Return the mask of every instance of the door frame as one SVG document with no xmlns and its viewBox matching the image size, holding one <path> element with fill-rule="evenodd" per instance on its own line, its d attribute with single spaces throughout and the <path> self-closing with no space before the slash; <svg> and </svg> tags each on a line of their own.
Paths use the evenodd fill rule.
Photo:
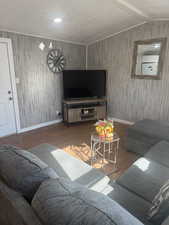
<svg viewBox="0 0 169 225">
<path fill-rule="evenodd" d="M 18 133 L 19 132 L 21 128 L 20 123 L 20 117 L 19 110 L 18 99 L 16 83 L 16 79 L 14 65 L 13 51 L 12 47 L 12 43 L 11 39 L 7 38 L 0 38 L 0 43 L 5 43 L 7 46 L 7 50 L 9 63 L 10 77 L 11 81 L 11 85 L 13 96 L 14 112 L 16 128 L 16 133 Z"/>
</svg>

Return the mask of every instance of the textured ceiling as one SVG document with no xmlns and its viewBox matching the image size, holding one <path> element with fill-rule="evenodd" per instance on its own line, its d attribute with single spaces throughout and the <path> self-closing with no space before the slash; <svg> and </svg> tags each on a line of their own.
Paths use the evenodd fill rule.
<svg viewBox="0 0 169 225">
<path fill-rule="evenodd" d="M 34 0 L 0 0 L 0 29 L 38 36 L 39 36 L 86 44 L 93 42 L 99 39 L 102 39 L 108 36 L 122 31 L 136 25 L 153 20 L 164 19 L 169 18 L 169 0 L 105 0 L 103 1 L 97 0 Z M 59 24 L 54 23 L 53 19 L 57 17 L 63 18 L 63 22 Z"/>
</svg>

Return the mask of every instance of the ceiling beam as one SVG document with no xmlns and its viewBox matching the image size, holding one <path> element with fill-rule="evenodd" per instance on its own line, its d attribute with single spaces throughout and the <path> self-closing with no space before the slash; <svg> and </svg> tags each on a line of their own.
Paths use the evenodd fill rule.
<svg viewBox="0 0 169 225">
<path fill-rule="evenodd" d="M 116 3 L 128 9 L 138 15 L 148 20 L 151 20 L 150 16 L 145 13 L 136 7 L 132 4 L 131 4 L 124 0 L 114 0 Z"/>
</svg>

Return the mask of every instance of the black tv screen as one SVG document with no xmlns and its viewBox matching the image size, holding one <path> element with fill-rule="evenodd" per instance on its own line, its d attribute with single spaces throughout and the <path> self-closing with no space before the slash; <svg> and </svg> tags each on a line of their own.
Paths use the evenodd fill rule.
<svg viewBox="0 0 169 225">
<path fill-rule="evenodd" d="M 104 70 L 66 70 L 64 71 L 63 72 L 63 85 L 64 99 L 72 99 L 91 98 L 97 98 L 104 97 L 106 94 L 106 71 Z"/>
</svg>

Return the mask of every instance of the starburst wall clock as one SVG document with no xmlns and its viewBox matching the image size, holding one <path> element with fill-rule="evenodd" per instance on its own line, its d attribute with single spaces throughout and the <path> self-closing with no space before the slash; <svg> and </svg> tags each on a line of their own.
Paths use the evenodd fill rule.
<svg viewBox="0 0 169 225">
<path fill-rule="evenodd" d="M 47 56 L 47 63 L 48 67 L 50 70 L 50 71 L 54 73 L 61 72 L 63 71 L 65 64 L 65 58 L 62 53 L 61 50 L 57 49 L 53 49 L 51 50 L 50 50 Z"/>
</svg>

